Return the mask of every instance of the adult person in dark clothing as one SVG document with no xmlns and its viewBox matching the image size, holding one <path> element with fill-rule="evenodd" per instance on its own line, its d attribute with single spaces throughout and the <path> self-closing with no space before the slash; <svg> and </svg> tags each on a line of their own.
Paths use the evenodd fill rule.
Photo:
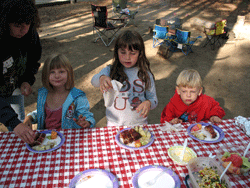
<svg viewBox="0 0 250 188">
<path fill-rule="evenodd" d="M 24 109 L 24 96 L 28 96 L 33 92 L 31 87 L 35 81 L 35 76 L 40 66 L 39 59 L 40 61 L 42 49 L 39 36 L 36 30 L 40 22 L 37 9 L 33 0 L 1 0 L 0 15 L 0 44 L 1 48 L 0 53 L 0 64 L 1 62 L 0 71 L 0 122 L 7 126 L 10 131 L 14 131 L 16 135 L 24 141 L 24 142 L 31 143 L 34 139 L 35 134 L 30 127 L 21 123 L 25 116 Z M 19 112 L 15 109 L 13 104 L 18 105 Z M 12 96 L 18 89 L 19 91 L 19 95 Z"/>
</svg>

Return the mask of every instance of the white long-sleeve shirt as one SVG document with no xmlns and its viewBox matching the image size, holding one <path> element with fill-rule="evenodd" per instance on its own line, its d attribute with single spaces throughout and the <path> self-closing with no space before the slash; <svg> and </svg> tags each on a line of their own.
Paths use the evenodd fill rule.
<svg viewBox="0 0 250 188">
<path fill-rule="evenodd" d="M 154 80 L 152 75 L 149 71 L 148 73 L 150 77 L 150 87 L 145 91 L 145 84 L 142 80 L 138 78 L 138 67 L 133 67 L 131 68 L 123 68 L 128 77 L 128 81 L 123 81 L 123 86 L 118 96 L 115 100 L 111 107 L 106 107 L 106 115 L 108 123 L 116 126 L 120 126 L 139 125 L 147 123 L 147 118 L 140 117 L 140 111 L 138 114 L 135 109 L 141 103 L 146 100 L 148 100 L 151 102 L 151 106 L 150 110 L 154 109 L 158 104 Z M 93 76 L 91 82 L 94 87 L 99 87 L 100 85 L 99 79 L 101 75 L 110 76 L 111 64 L 103 69 L 97 74 Z"/>
</svg>

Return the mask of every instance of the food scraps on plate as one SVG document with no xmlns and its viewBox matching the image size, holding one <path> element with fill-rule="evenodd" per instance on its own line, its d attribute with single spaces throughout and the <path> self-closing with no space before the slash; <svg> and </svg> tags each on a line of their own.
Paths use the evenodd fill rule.
<svg viewBox="0 0 250 188">
<path fill-rule="evenodd" d="M 78 188 L 79 186 L 79 188 L 84 186 L 81 186 L 82 183 L 88 180 L 93 177 L 93 175 L 89 175 L 87 176 L 86 176 L 82 178 L 76 183 L 75 187 Z"/>
<path fill-rule="evenodd" d="M 120 139 L 123 144 L 133 147 L 140 147 L 145 145 L 149 143 L 151 138 L 151 133 L 145 128 L 140 127 L 142 126 L 135 126 L 135 127 L 124 131 L 120 133 Z"/>
<path fill-rule="evenodd" d="M 217 138 L 218 137 L 218 133 L 216 131 L 213 127 L 212 125 L 204 126 L 203 126 L 200 124 L 196 124 L 196 125 L 192 127 L 191 132 L 192 135 L 201 140 L 212 140 Z"/>
<path fill-rule="evenodd" d="M 52 141 L 55 140 L 57 137 L 57 132 L 52 130 L 51 135 L 47 136 L 46 135 L 45 133 L 39 133 L 41 132 L 36 133 L 35 140 L 31 145 L 30 143 L 30 147 L 34 150 L 40 151 L 45 150 L 51 149 L 56 146 L 57 142 L 56 141 Z M 46 144 L 43 144 L 43 143 L 45 139 L 51 140 L 51 141 L 46 142 Z"/>
</svg>

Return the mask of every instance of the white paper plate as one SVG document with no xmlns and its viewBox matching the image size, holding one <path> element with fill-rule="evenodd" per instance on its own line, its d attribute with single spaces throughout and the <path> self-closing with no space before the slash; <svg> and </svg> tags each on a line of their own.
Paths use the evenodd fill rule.
<svg viewBox="0 0 250 188">
<path fill-rule="evenodd" d="M 165 172 L 164 174 L 160 176 L 157 180 L 150 188 L 177 188 L 181 186 L 180 180 L 178 176 L 175 172 L 168 168 L 163 166 L 151 165 L 149 166 L 147 166 L 140 169 L 136 172 L 132 179 L 133 187 L 136 188 L 149 188 L 144 184 L 148 181 L 152 179 L 157 176 L 157 175 L 163 171 Z"/>
<path fill-rule="evenodd" d="M 206 140 L 201 140 L 196 137 L 193 134 L 192 136 L 191 130 L 197 123 L 196 124 L 194 124 L 190 125 L 187 129 L 188 135 L 195 140 L 206 143 L 216 143 L 222 141 L 225 136 L 223 130 L 221 129 L 217 126 L 213 125 L 212 126 L 214 129 L 217 135 L 217 137 L 215 138 L 211 138 L 210 136 L 206 138 L 204 139 Z M 202 123 L 198 123 L 199 124 L 203 125 L 202 126 L 202 128 L 203 130 L 205 126 L 211 125 L 212 124 L 206 123 L 200 122 Z"/>
<path fill-rule="evenodd" d="M 26 146 L 29 151 L 36 153 L 45 153 L 53 151 L 61 147 L 65 141 L 65 138 L 63 134 L 57 131 L 56 130 L 57 134 L 57 138 L 52 140 L 51 140 L 47 138 L 46 137 L 51 135 L 52 130 L 46 130 L 39 132 L 41 133 L 45 133 L 46 135 L 45 139 L 44 140 L 42 143 L 42 145 L 46 145 L 49 142 L 54 142 L 55 140 L 56 144 L 52 149 L 38 151 L 38 150 L 31 149 L 33 148 L 28 144 L 26 142 Z"/>
<path fill-rule="evenodd" d="M 127 145 L 126 145 L 122 142 L 120 138 L 120 134 L 118 133 L 115 138 L 116 143 L 121 147 L 126 149 L 133 150 L 141 150 L 146 148 L 153 144 L 154 140 L 154 136 L 153 136 L 152 132 L 149 131 L 151 135 L 151 138 L 148 144 L 145 145 L 140 147 L 135 147 Z M 119 132 L 123 132 L 123 131 L 131 129 L 132 128 L 126 128 L 122 130 Z"/>
<path fill-rule="evenodd" d="M 70 183 L 69 188 L 82 188 L 80 187 L 87 188 L 118 188 L 118 181 L 117 179 L 112 173 L 102 169 L 88 169 L 90 170 L 86 170 L 78 174 L 72 179 Z"/>
</svg>

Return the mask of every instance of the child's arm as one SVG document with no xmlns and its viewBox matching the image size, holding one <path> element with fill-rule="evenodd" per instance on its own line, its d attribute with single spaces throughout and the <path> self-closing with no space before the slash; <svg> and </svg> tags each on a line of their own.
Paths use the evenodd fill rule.
<svg viewBox="0 0 250 188">
<path fill-rule="evenodd" d="M 103 93 L 107 91 L 112 88 L 113 88 L 111 81 L 111 78 L 107 76 L 103 75 L 102 75 L 99 80 L 100 80 L 100 91 Z"/>
<path fill-rule="evenodd" d="M 104 68 L 97 74 L 92 77 L 91 84 L 95 87 L 100 87 L 100 78 L 101 76 L 105 76 L 109 77 L 110 73 L 111 66 L 110 65 Z"/>
<path fill-rule="evenodd" d="M 145 91 L 145 95 L 146 99 L 150 101 L 151 105 L 150 103 L 150 110 L 151 110 L 157 107 L 158 103 L 158 100 L 156 92 L 155 83 L 153 77 L 151 73 L 149 73 L 150 79 L 150 87 Z"/>
<path fill-rule="evenodd" d="M 209 118 L 212 123 L 220 123 L 222 118 L 225 116 L 225 112 L 222 107 L 220 107 L 219 101 L 218 103 L 215 99 L 214 100 L 211 96 L 209 101 L 208 101 L 211 106 L 210 110 L 209 115 L 210 118 Z"/>
<path fill-rule="evenodd" d="M 221 118 L 220 118 L 217 116 L 212 116 L 211 118 L 210 116 L 210 121 L 213 123 L 221 123 L 222 122 Z"/>
<path fill-rule="evenodd" d="M 76 100 L 76 112 L 75 116 L 76 124 L 82 127 L 81 125 L 86 126 L 89 122 L 90 124 L 90 126 L 88 127 L 93 128 L 95 126 L 95 122 L 96 123 L 92 112 L 88 111 L 90 110 L 90 106 L 87 98 L 84 94 L 84 96 L 79 96 Z M 83 119 L 79 119 L 79 116 L 80 117 L 84 118 Z M 76 119 L 78 118 L 78 120 L 77 121 Z"/>
<path fill-rule="evenodd" d="M 78 119 L 74 118 L 73 119 L 76 123 L 78 125 L 82 127 L 83 128 L 89 128 L 91 125 L 92 124 L 88 121 L 86 121 L 86 117 L 83 117 L 83 115 L 79 115 Z"/>
<path fill-rule="evenodd" d="M 172 119 L 169 123 L 173 124 L 171 125 L 175 124 L 182 123 L 182 120 L 177 118 Z"/>
<path fill-rule="evenodd" d="M 141 103 L 136 109 L 137 113 L 141 112 L 140 113 L 140 116 L 144 118 L 148 116 L 150 110 L 154 109 L 158 105 L 158 101 L 156 93 L 155 85 L 153 77 L 151 73 L 149 73 L 150 79 L 150 86 L 145 92 L 145 96 L 146 100 Z"/>
<path fill-rule="evenodd" d="M 150 112 L 151 102 L 148 100 L 147 100 L 143 102 L 136 108 L 136 110 L 138 114 L 141 110 L 140 116 L 144 118 L 148 116 L 149 110 Z"/>
<path fill-rule="evenodd" d="M 162 123 L 169 122 L 171 123 L 171 119 L 172 120 L 179 117 L 174 116 L 174 112 L 172 111 L 174 108 L 172 103 L 170 101 L 164 108 L 161 114 L 160 122 Z"/>
</svg>

